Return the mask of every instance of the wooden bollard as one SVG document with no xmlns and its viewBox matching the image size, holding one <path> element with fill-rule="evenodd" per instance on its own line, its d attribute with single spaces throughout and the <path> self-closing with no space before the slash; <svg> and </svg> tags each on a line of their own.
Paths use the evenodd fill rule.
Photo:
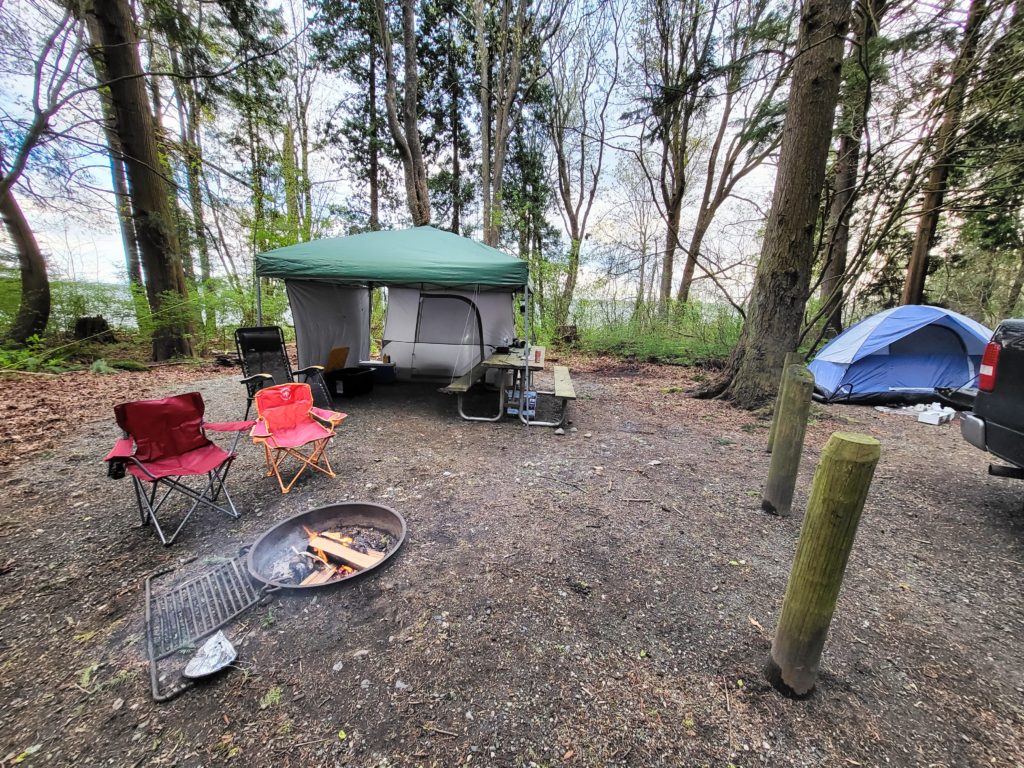
<svg viewBox="0 0 1024 768">
<path fill-rule="evenodd" d="M 821 655 L 834 611 L 844 573 L 875 467 L 880 457 L 880 445 L 876 439 L 861 434 L 837 432 L 833 434 L 823 450 L 814 478 L 810 497 L 765 674 L 771 684 L 786 695 L 800 697 L 808 695 L 814 688 Z"/>
<path fill-rule="evenodd" d="M 814 377 L 806 367 L 801 365 L 793 365 L 785 370 L 782 388 L 782 394 L 777 421 L 776 440 L 773 448 L 767 481 L 762 501 L 762 510 L 785 517 L 790 514 L 805 434 L 814 384 Z"/>
<path fill-rule="evenodd" d="M 766 453 L 771 453 L 773 448 L 776 435 L 784 385 L 787 379 L 786 372 L 791 365 L 799 365 L 803 364 L 803 356 L 798 352 L 788 352 L 785 356 L 782 372 L 772 415 L 772 419 L 766 449 Z"/>
</svg>

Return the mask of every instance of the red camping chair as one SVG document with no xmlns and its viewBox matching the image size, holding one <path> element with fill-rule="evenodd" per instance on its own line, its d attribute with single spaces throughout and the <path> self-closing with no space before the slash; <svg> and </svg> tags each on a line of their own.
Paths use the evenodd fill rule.
<svg viewBox="0 0 1024 768">
<path fill-rule="evenodd" d="M 327 444 L 335 434 L 335 427 L 346 418 L 346 414 L 314 407 L 310 385 L 303 383 L 291 383 L 267 387 L 256 392 L 254 397 L 258 421 L 249 434 L 255 443 L 263 445 L 267 464 L 267 476 L 274 475 L 277 479 L 282 493 L 288 493 L 299 477 L 309 468 L 335 478 L 326 453 Z M 286 485 L 281 475 L 281 464 L 288 456 L 300 462 L 299 469 Z"/>
<path fill-rule="evenodd" d="M 206 431 L 241 433 L 256 422 L 204 423 L 203 418 L 205 407 L 200 393 L 193 392 L 166 398 L 123 403 L 115 406 L 116 421 L 125 434 L 106 457 L 109 476 L 123 478 L 126 470 L 131 475 L 143 525 L 152 523 L 161 542 L 166 546 L 171 544 L 194 511 L 200 506 L 216 509 L 234 518 L 239 517 L 224 483 L 234 455 L 207 439 Z M 156 515 L 175 490 L 193 501 L 170 538 L 166 536 Z M 197 489 L 186 485 L 180 478 L 205 475 L 205 485 Z M 163 493 L 158 502 L 157 495 L 162 488 Z M 223 492 L 224 503 L 217 502 Z"/>
</svg>

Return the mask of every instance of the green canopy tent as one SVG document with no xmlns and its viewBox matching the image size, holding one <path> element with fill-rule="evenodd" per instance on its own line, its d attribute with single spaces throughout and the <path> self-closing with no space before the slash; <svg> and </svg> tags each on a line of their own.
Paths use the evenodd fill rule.
<svg viewBox="0 0 1024 768">
<path fill-rule="evenodd" d="M 382 350 L 396 365 L 400 378 L 456 378 L 469 370 L 496 347 L 508 345 L 514 333 L 512 293 L 526 290 L 528 271 L 526 262 L 467 238 L 428 226 L 401 230 L 378 231 L 301 243 L 259 254 L 256 258 L 256 276 L 284 279 L 295 326 L 300 365 L 324 364 L 332 347 L 350 347 L 350 360 L 369 357 L 370 287 L 388 287 L 388 306 Z"/>
<path fill-rule="evenodd" d="M 416 287 L 425 290 L 452 288 L 509 291 L 523 290 L 527 280 L 527 263 L 494 248 L 450 232 L 423 226 L 409 229 L 368 232 L 344 237 L 315 240 L 265 252 L 256 256 L 256 274 L 261 277 L 324 281 L 339 285 Z"/>
</svg>

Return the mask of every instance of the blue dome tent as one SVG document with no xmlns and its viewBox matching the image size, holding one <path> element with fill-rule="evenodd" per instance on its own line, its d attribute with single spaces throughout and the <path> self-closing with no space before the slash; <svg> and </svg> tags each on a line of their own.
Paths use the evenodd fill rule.
<svg viewBox="0 0 1024 768">
<path fill-rule="evenodd" d="M 947 309 L 932 306 L 908 305 L 886 310 L 860 321 L 827 344 L 808 366 L 815 377 L 816 393 L 825 400 L 860 403 L 909 403 L 933 400 L 939 387 L 957 388 L 973 384 L 984 348 L 993 333 L 988 328 L 967 317 Z"/>
</svg>

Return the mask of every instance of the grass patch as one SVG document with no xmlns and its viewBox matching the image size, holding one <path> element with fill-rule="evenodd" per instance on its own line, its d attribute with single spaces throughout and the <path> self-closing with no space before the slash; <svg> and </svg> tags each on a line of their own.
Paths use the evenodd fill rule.
<svg viewBox="0 0 1024 768">
<path fill-rule="evenodd" d="M 741 331 L 741 322 L 738 316 L 727 308 L 687 305 L 666 316 L 637 313 L 627 321 L 610 322 L 580 330 L 580 344 L 583 349 L 592 354 L 679 365 L 720 365 L 731 353 Z"/>
</svg>

